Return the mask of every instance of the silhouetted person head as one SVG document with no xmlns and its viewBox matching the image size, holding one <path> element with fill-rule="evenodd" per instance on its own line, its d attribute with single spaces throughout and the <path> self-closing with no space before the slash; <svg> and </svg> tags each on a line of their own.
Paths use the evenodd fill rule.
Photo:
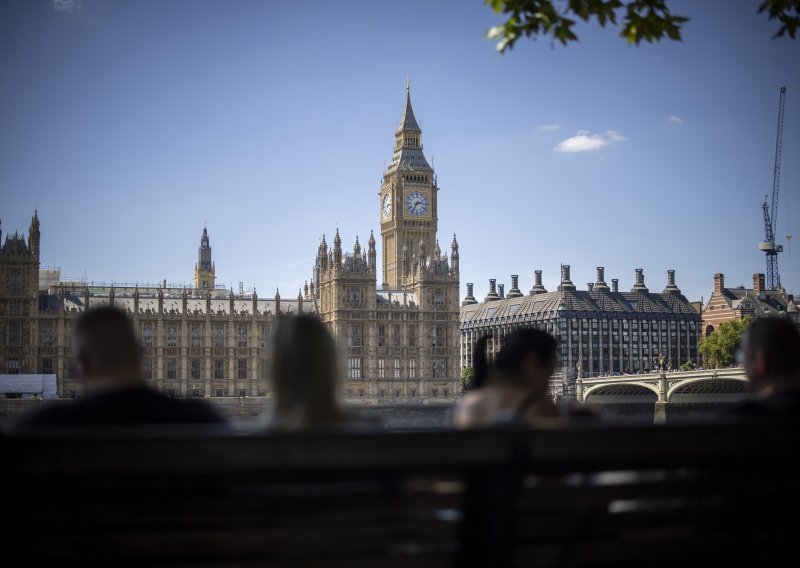
<svg viewBox="0 0 800 568">
<path fill-rule="evenodd" d="M 787 320 L 775 318 L 764 318 L 754 322 L 745 330 L 740 347 L 741 359 L 748 378 L 756 395 L 760 397 L 765 397 L 779 391 L 800 390 L 800 333 L 795 325 Z"/>
<path fill-rule="evenodd" d="M 338 364 L 335 342 L 319 319 L 310 315 L 296 315 L 282 318 L 278 325 L 273 339 L 271 380 L 275 407 L 274 425 L 282 428 L 293 429 L 311 428 L 331 424 L 339 421 L 342 417 L 335 398 L 338 379 Z"/>
<path fill-rule="evenodd" d="M 539 390 L 546 390 L 549 378 L 555 369 L 557 358 L 556 341 L 551 335 L 538 329 L 528 328 L 513 331 L 504 337 L 504 345 L 495 356 L 493 364 L 489 363 L 486 350 L 490 336 L 486 335 L 480 338 L 476 343 L 473 354 L 473 366 L 475 373 L 470 389 L 483 387 L 494 379 L 520 384 Z"/>
<path fill-rule="evenodd" d="M 87 310 L 78 320 L 74 329 L 74 336 L 77 366 L 81 381 L 87 391 L 144 384 L 141 369 L 141 350 L 131 322 L 125 313 L 113 307 L 105 306 Z"/>
</svg>

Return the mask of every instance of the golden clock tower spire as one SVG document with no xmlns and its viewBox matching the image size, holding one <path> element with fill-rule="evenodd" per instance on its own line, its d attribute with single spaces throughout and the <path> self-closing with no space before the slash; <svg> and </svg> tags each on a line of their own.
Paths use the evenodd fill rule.
<svg viewBox="0 0 800 568">
<path fill-rule="evenodd" d="M 404 269 L 402 254 L 405 245 L 407 251 L 418 251 L 420 242 L 424 243 L 423 250 L 432 251 L 436 240 L 437 222 L 437 189 L 434 171 L 425 158 L 421 138 L 422 132 L 414 115 L 410 97 L 410 83 L 406 80 L 406 102 L 404 111 L 396 131 L 394 153 L 391 163 L 384 173 L 380 193 L 380 211 L 383 252 L 383 283 L 393 290 L 403 289 Z"/>
</svg>

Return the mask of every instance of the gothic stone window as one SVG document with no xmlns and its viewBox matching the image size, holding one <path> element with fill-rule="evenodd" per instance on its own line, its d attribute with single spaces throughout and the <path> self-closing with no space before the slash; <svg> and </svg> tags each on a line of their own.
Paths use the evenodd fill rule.
<svg viewBox="0 0 800 568">
<path fill-rule="evenodd" d="M 269 343 L 269 336 L 267 324 L 261 324 L 259 328 L 260 334 L 260 348 L 266 348 Z"/>
<path fill-rule="evenodd" d="M 176 359 L 167 359 L 166 364 L 167 369 L 166 372 L 166 379 L 177 379 L 177 363 Z"/>
<path fill-rule="evenodd" d="M 378 378 L 385 378 L 385 359 L 383 358 L 379 358 L 378 361 Z"/>
<path fill-rule="evenodd" d="M 10 320 L 7 325 L 8 327 L 8 344 L 12 346 L 17 346 L 22 345 L 22 321 L 18 320 Z"/>
<path fill-rule="evenodd" d="M 40 346 L 53 346 L 54 342 L 54 327 L 53 322 L 42 322 L 40 330 Z"/>
<path fill-rule="evenodd" d="M 200 323 L 192 323 L 190 332 L 191 334 L 191 347 L 201 347 L 202 343 L 202 328 Z"/>
<path fill-rule="evenodd" d="M 215 390 L 215 396 L 218 397 L 224 397 L 225 395 L 225 390 L 220 388 L 216 389 Z"/>
<path fill-rule="evenodd" d="M 238 359 L 237 376 L 238 379 L 247 379 L 248 372 L 247 371 L 247 359 Z"/>
<path fill-rule="evenodd" d="M 447 378 L 447 358 L 434 358 L 432 367 L 433 374 L 433 378 Z"/>
<path fill-rule="evenodd" d="M 16 294 L 22 291 L 22 283 L 21 272 L 17 270 L 11 270 L 9 277 L 9 287 L 11 294 Z"/>
<path fill-rule="evenodd" d="M 352 357 L 348 358 L 347 369 L 347 377 L 353 379 L 358 379 L 362 378 L 362 359 L 358 357 Z"/>
<path fill-rule="evenodd" d="M 248 330 L 246 325 L 239 325 L 237 329 L 237 338 L 238 336 L 237 346 L 240 348 L 246 348 L 248 345 Z"/>
<path fill-rule="evenodd" d="M 214 360 L 214 379 L 225 379 L 225 360 L 219 358 Z"/>
<path fill-rule="evenodd" d="M 53 359 L 51 358 L 46 358 L 42 359 L 42 374 L 53 374 Z"/>
<path fill-rule="evenodd" d="M 360 304 L 361 300 L 361 293 L 360 289 L 356 288 L 350 288 L 348 292 L 348 298 L 350 303 L 356 305 Z"/>
<path fill-rule="evenodd" d="M 358 323 L 348 324 L 347 331 L 347 345 L 350 347 L 359 347 L 363 345 L 362 341 L 362 324 Z"/>
<path fill-rule="evenodd" d="M 445 295 L 443 290 L 438 289 L 434 291 L 434 305 L 439 308 L 444 307 L 445 303 Z"/>
<path fill-rule="evenodd" d="M 153 347 L 153 326 L 152 322 L 144 322 L 142 329 L 142 342 L 144 347 Z"/>
<path fill-rule="evenodd" d="M 143 373 L 145 379 L 152 379 L 152 360 L 146 357 L 143 361 Z"/>
<path fill-rule="evenodd" d="M 385 325 L 383 324 L 379 324 L 378 329 L 378 346 L 385 346 L 386 344 L 385 329 Z"/>
<path fill-rule="evenodd" d="M 408 366 L 409 378 L 411 379 L 415 379 L 416 377 L 416 359 L 411 358 L 408 362 Z"/>
<path fill-rule="evenodd" d="M 392 331 L 392 340 L 393 346 L 398 347 L 401 345 L 400 332 L 400 326 L 398 325 L 394 325 Z"/>
<path fill-rule="evenodd" d="M 201 363 L 199 359 L 192 359 L 190 365 L 191 365 L 190 374 L 192 379 L 200 379 L 200 373 Z"/>
<path fill-rule="evenodd" d="M 167 328 L 167 347 L 177 347 L 177 330 L 175 324 L 170 324 Z"/>
<path fill-rule="evenodd" d="M 432 347 L 446 347 L 446 330 L 445 325 L 437 324 L 432 327 Z"/>
<path fill-rule="evenodd" d="M 393 377 L 397 379 L 398 378 L 400 378 L 400 359 L 395 357 L 394 362 L 394 370 Z"/>
<path fill-rule="evenodd" d="M 224 324 L 215 324 L 213 329 L 214 345 L 215 348 L 220 348 L 225 346 L 225 333 Z"/>
<path fill-rule="evenodd" d="M 407 329 L 408 337 L 408 347 L 416 347 L 416 325 L 409 325 Z"/>
</svg>

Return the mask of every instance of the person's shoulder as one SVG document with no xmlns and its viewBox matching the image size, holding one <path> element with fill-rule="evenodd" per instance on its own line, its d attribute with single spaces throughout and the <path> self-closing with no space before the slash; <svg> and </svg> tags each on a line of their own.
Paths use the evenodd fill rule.
<svg viewBox="0 0 800 568">
<path fill-rule="evenodd" d="M 200 400 L 191 399 L 175 398 L 153 391 L 160 399 L 163 406 L 168 407 L 171 412 L 174 412 L 174 417 L 180 421 L 202 423 L 223 423 L 227 421 L 210 404 Z"/>
<path fill-rule="evenodd" d="M 45 428 L 72 422 L 80 413 L 75 413 L 75 406 L 79 401 L 54 401 L 46 403 L 43 407 L 30 411 L 18 417 L 14 422 L 12 426 L 12 431 L 24 431 L 34 429 Z"/>
</svg>

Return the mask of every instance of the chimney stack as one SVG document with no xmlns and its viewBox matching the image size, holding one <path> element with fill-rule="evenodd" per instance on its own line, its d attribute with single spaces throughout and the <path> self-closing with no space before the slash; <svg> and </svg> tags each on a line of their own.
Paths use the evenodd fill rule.
<svg viewBox="0 0 800 568">
<path fill-rule="evenodd" d="M 592 282 L 588 282 L 587 285 L 588 291 L 591 292 L 593 291 L 594 283 Z"/>
<path fill-rule="evenodd" d="M 498 285 L 499 292 L 498 293 L 500 299 L 504 299 L 505 298 L 504 291 L 504 283 L 503 285 L 502 283 Z"/>
<path fill-rule="evenodd" d="M 561 283 L 558 289 L 559 291 L 566 290 L 576 290 L 575 285 L 571 282 L 570 277 L 570 265 L 562 265 L 561 270 Z"/>
<path fill-rule="evenodd" d="M 761 273 L 757 273 L 753 275 L 753 290 L 756 295 L 761 295 L 765 290 L 765 274 Z"/>
<path fill-rule="evenodd" d="M 677 286 L 675 282 L 675 270 L 670 269 L 666 272 L 668 272 L 668 280 L 666 288 L 664 289 L 664 293 L 680 293 L 680 289 Z"/>
<path fill-rule="evenodd" d="M 545 288 L 543 287 L 542 282 L 542 270 L 535 270 L 535 282 L 533 287 L 530 292 L 530 295 L 534 295 L 547 292 Z"/>
<path fill-rule="evenodd" d="M 722 293 L 724 286 L 724 273 L 716 273 L 714 276 L 714 292 Z"/>
<path fill-rule="evenodd" d="M 643 269 L 639 268 L 635 270 L 635 282 L 634 286 L 630 292 L 635 292 L 639 291 L 647 293 L 649 291 L 645 285 L 644 280 Z"/>
<path fill-rule="evenodd" d="M 477 300 L 474 298 L 473 291 L 473 283 L 467 283 L 467 294 L 462 302 L 462 306 L 467 305 L 476 304 Z"/>
<path fill-rule="evenodd" d="M 619 280 L 615 278 L 616 279 L 612 279 L 612 292 L 616 293 L 620 290 L 618 288 Z"/>
<path fill-rule="evenodd" d="M 601 291 L 609 291 L 609 287 L 604 280 L 604 267 L 598 265 L 597 270 L 597 276 L 596 281 L 593 287 L 594 290 Z"/>
<path fill-rule="evenodd" d="M 518 275 L 514 274 L 511 277 L 511 288 L 507 294 L 507 298 L 513 298 L 520 297 L 523 295 L 519 289 L 518 284 Z"/>
<path fill-rule="evenodd" d="M 496 291 L 496 279 L 492 278 L 489 281 L 490 290 L 486 297 L 484 301 L 486 302 L 493 301 L 501 299 L 500 298 Z"/>
</svg>

